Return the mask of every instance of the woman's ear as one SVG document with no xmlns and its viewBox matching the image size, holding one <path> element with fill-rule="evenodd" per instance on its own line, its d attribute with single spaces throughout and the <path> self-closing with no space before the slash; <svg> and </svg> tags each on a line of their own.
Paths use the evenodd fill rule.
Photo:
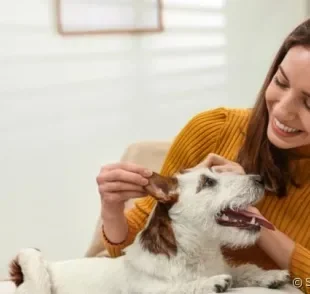
<svg viewBox="0 0 310 294">
<path fill-rule="evenodd" d="M 165 203 L 169 203 L 176 202 L 178 197 L 178 192 L 177 194 L 178 186 L 178 181 L 176 177 L 165 177 L 153 172 L 152 176 L 149 179 L 149 183 L 148 185 L 144 187 L 147 193 L 148 193 L 153 197 L 160 202 Z"/>
</svg>

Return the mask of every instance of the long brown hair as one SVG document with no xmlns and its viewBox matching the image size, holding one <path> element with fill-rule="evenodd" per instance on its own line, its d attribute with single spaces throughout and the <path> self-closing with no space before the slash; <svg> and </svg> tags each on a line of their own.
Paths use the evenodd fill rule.
<svg viewBox="0 0 310 294">
<path fill-rule="evenodd" d="M 259 91 L 256 103 L 253 108 L 247 129 L 244 142 L 238 154 L 237 162 L 242 165 L 246 172 L 257 173 L 264 177 L 267 186 L 279 196 L 285 196 L 287 192 L 287 182 L 297 186 L 290 169 L 289 160 L 289 151 L 279 149 L 270 142 L 267 137 L 267 129 L 269 117 L 265 97 L 265 92 L 277 71 L 279 66 L 289 50 L 294 46 L 310 46 L 310 19 L 307 19 L 295 28 L 285 39 L 278 51 L 273 61 L 260 91 Z"/>
</svg>

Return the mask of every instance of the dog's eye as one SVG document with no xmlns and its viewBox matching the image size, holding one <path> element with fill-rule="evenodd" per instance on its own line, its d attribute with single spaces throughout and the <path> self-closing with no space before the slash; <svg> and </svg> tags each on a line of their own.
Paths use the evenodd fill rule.
<svg viewBox="0 0 310 294">
<path fill-rule="evenodd" d="M 216 183 L 216 180 L 207 176 L 204 176 L 203 179 L 203 188 L 209 187 L 213 187 Z"/>
<path fill-rule="evenodd" d="M 217 181 L 215 179 L 211 178 L 206 175 L 204 175 L 204 174 L 200 176 L 200 178 L 197 189 L 197 193 L 198 193 L 203 189 L 211 187 L 214 187 L 216 185 Z"/>
</svg>

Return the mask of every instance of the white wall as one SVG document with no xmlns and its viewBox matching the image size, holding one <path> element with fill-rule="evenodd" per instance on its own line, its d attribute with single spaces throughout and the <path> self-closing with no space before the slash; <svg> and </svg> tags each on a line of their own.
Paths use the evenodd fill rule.
<svg viewBox="0 0 310 294">
<path fill-rule="evenodd" d="M 95 179 L 101 165 L 118 160 L 126 145 L 137 140 L 152 139 L 168 140 L 173 137 L 192 115 L 201 110 L 224 105 L 239 107 L 251 106 L 274 53 L 285 34 L 305 17 L 306 0 L 258 0 L 254 1 L 228 0 L 223 10 L 217 8 L 217 4 L 212 8 L 212 1 L 205 1 L 205 8 L 193 9 L 202 1 L 184 1 L 193 8 L 189 10 L 184 5 L 178 10 L 176 0 L 166 0 L 164 16 L 166 31 L 160 34 L 139 36 L 119 35 L 63 38 L 55 32 L 52 0 L 5 1 L 0 0 L 0 143 L 0 232 L 1 240 L 0 263 L 0 278 L 5 275 L 8 261 L 22 246 L 33 246 L 42 249 L 48 258 L 59 259 L 82 256 L 88 246 L 99 210 L 99 199 Z M 215 13 L 212 24 L 217 26 L 212 28 L 209 13 Z"/>
<path fill-rule="evenodd" d="M 228 88 L 229 95 L 227 103 L 233 105 L 246 105 L 250 107 L 255 100 L 255 96 L 262 84 L 273 58 L 286 35 L 303 20 L 308 16 L 308 0 L 302 0 L 295 1 L 287 0 L 278 0 L 274 1 L 266 0 L 252 0 L 248 1 L 240 0 L 227 0 L 226 10 L 227 22 L 226 30 L 227 34 L 228 74 L 229 79 Z"/>
</svg>

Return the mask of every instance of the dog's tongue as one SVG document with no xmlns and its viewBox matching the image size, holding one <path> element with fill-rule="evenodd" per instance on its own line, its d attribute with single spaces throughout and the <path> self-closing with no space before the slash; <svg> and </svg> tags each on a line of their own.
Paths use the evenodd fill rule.
<svg viewBox="0 0 310 294">
<path fill-rule="evenodd" d="M 273 224 L 271 223 L 266 219 L 262 216 L 254 213 L 247 210 L 237 210 L 239 214 L 249 217 L 249 218 L 253 218 L 254 217 L 259 224 L 264 227 L 271 230 L 275 230 L 275 228 Z"/>
</svg>

